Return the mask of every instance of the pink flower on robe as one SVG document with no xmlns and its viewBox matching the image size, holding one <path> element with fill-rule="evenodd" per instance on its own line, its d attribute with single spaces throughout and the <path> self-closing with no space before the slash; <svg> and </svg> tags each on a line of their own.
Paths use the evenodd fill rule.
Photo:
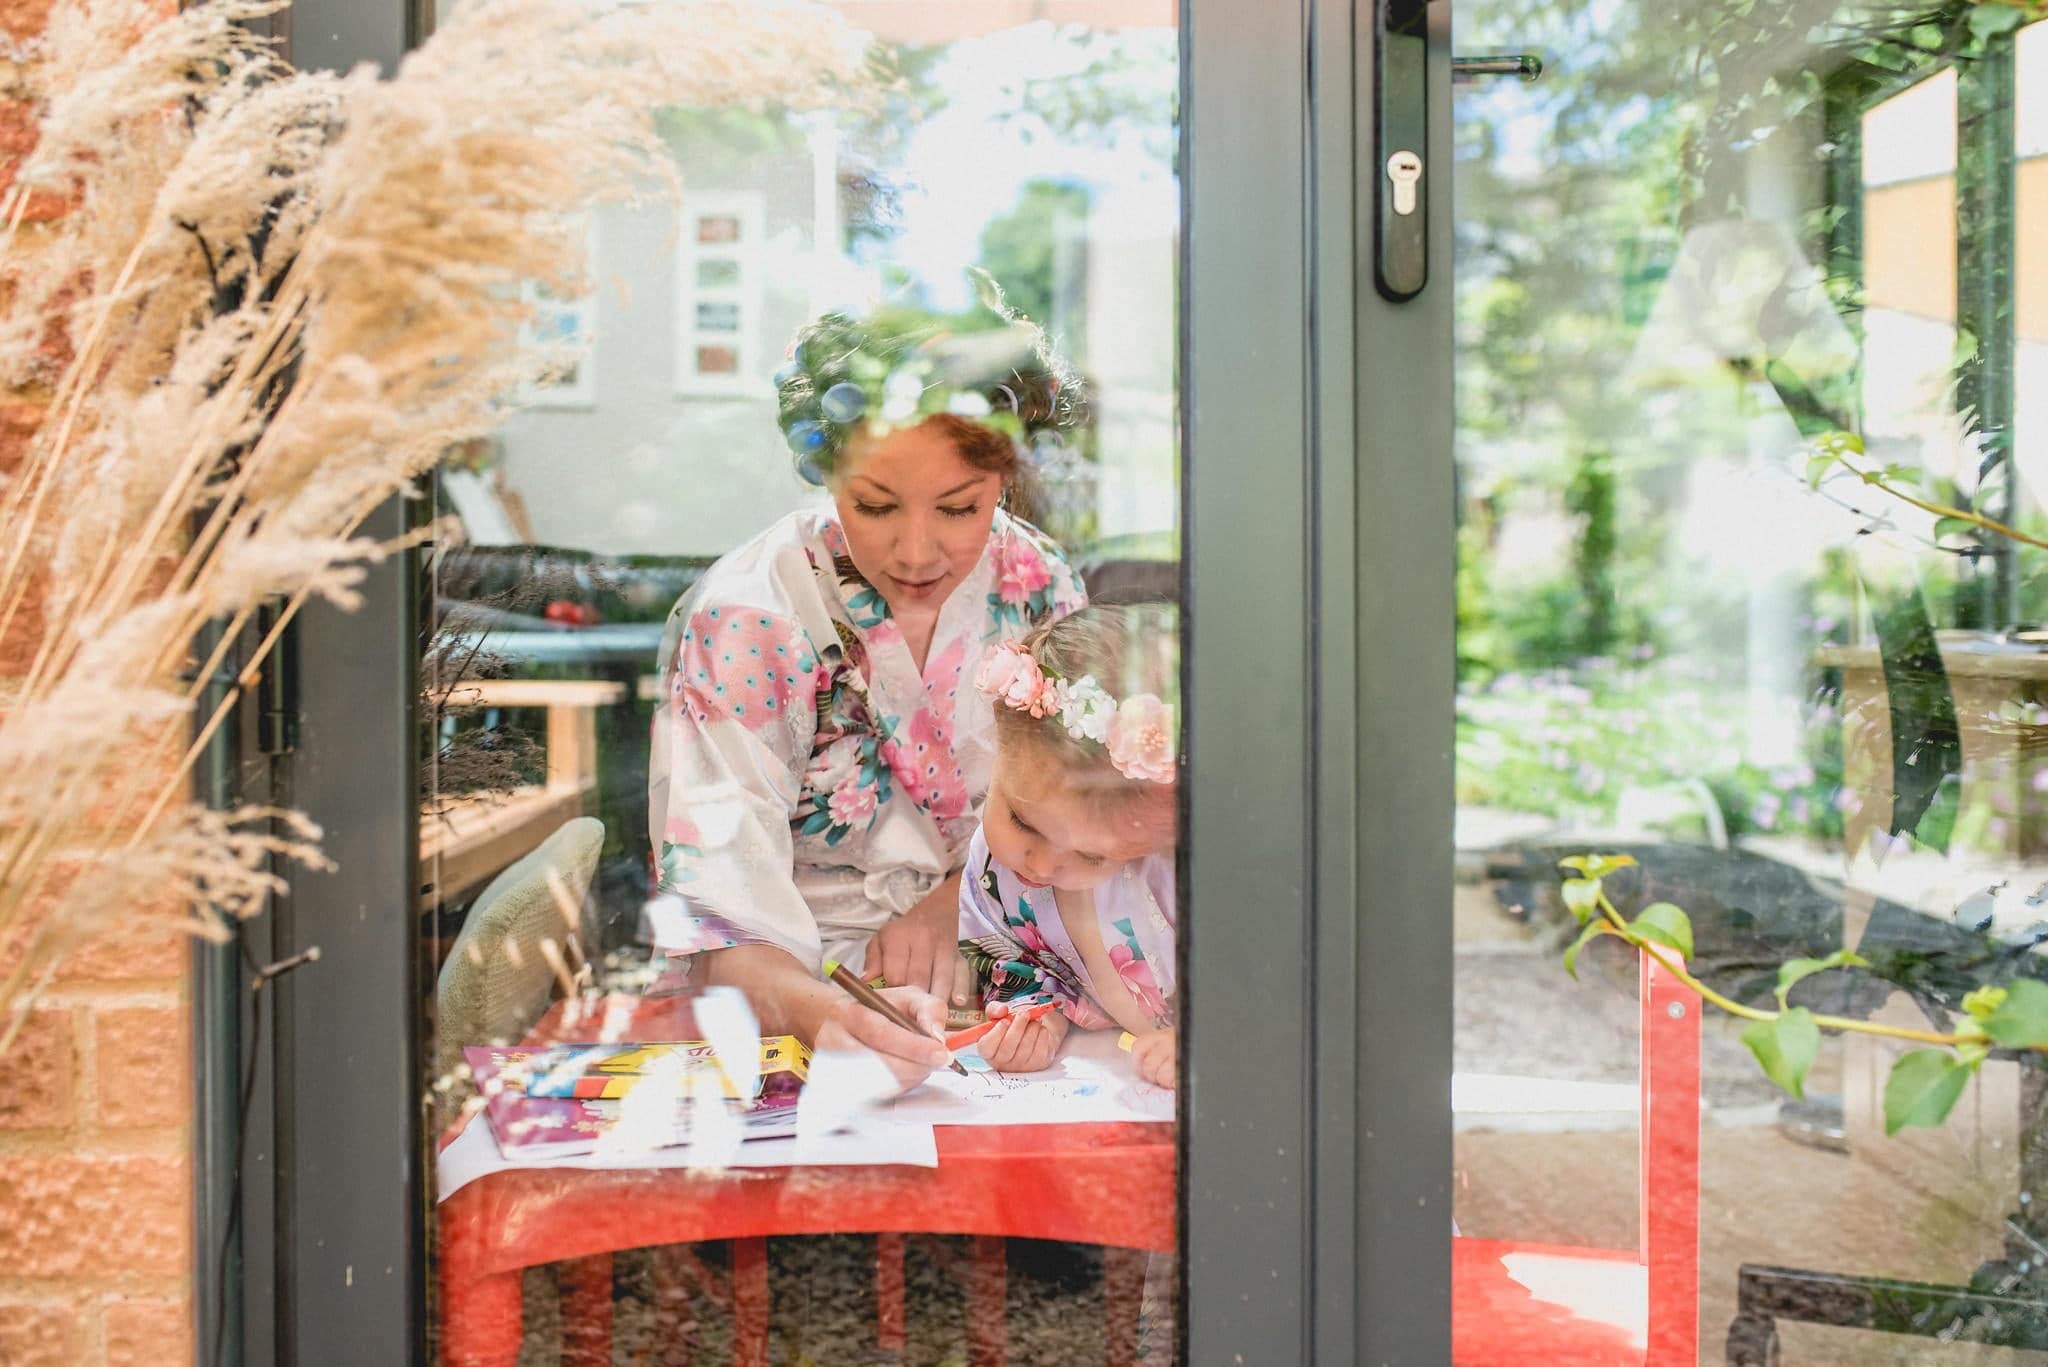
<svg viewBox="0 0 2048 1367">
<path fill-rule="evenodd" d="M 1004 603 L 1022 604 L 1053 581 L 1051 573 L 1040 556 L 1030 546 L 1018 544 L 1004 565 L 1000 579 L 998 593 Z"/>
<path fill-rule="evenodd" d="M 1164 1015 L 1164 1003 L 1149 963 L 1134 954 L 1127 945 L 1113 944 L 1108 947 L 1108 957 L 1125 985 L 1156 1021 Z"/>
<path fill-rule="evenodd" d="M 850 827 L 868 820 L 874 815 L 876 808 L 876 794 L 874 788 L 861 786 L 855 777 L 848 777 L 831 794 L 829 802 L 829 814 L 834 824 Z"/>
</svg>

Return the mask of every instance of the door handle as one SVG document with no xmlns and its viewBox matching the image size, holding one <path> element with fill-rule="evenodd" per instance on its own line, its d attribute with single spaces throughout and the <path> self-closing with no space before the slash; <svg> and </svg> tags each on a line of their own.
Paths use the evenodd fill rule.
<svg viewBox="0 0 2048 1367">
<path fill-rule="evenodd" d="M 1427 145 L 1429 92 L 1427 37 L 1427 0 L 1371 0 L 1376 24 L 1374 53 L 1376 110 L 1374 139 L 1375 281 L 1381 296 L 1398 303 L 1412 298 L 1422 290 L 1428 280 L 1428 242 Z"/>
<path fill-rule="evenodd" d="M 1534 54 L 1500 54 L 1469 57 L 1452 57 L 1451 66 L 1454 84 L 1464 84 L 1481 77 L 1502 76 L 1515 76 L 1526 84 L 1539 79 L 1544 70 L 1543 58 Z"/>
</svg>

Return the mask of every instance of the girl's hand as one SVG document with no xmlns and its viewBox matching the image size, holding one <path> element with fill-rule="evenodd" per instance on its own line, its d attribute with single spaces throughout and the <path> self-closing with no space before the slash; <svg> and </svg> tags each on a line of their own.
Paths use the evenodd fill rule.
<svg viewBox="0 0 2048 1367">
<path fill-rule="evenodd" d="M 873 935 L 864 969 L 871 977 L 878 973 L 891 985 L 927 989 L 933 996 L 948 997 L 955 1007 L 967 1004 L 973 983 L 972 971 L 959 952 L 959 874 L 948 877 L 910 909 L 892 919 Z"/>
<path fill-rule="evenodd" d="M 1025 1072 L 1042 1070 L 1049 1066 L 1066 1036 L 1071 1024 L 1060 1012 L 1054 1011 L 1034 1020 L 1015 1016 L 1005 1019 L 980 1040 L 980 1050 L 983 1057 L 994 1070 L 1006 1072 Z"/>
<path fill-rule="evenodd" d="M 1177 1030 L 1170 1028 L 1150 1031 L 1136 1037 L 1131 1052 L 1139 1073 L 1143 1080 L 1153 1085 L 1172 1090 L 1177 1086 Z"/>
<path fill-rule="evenodd" d="M 819 1051 L 848 1050 L 861 1045 L 877 1053 L 905 1091 L 917 1086 L 934 1070 L 947 1067 L 951 1057 L 938 1033 L 943 1029 L 946 1008 L 940 1000 L 916 988 L 882 988 L 882 995 L 928 1032 L 920 1035 L 909 1032 L 835 988 L 830 989 L 841 998 L 827 1009 L 813 1041 Z"/>
</svg>

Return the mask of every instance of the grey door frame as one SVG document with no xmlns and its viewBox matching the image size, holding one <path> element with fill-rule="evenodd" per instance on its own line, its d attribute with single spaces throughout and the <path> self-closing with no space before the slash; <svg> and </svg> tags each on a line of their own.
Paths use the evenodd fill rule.
<svg viewBox="0 0 2048 1367">
<path fill-rule="evenodd" d="M 1278 6 L 1182 0 L 1184 499 L 1188 755 L 1182 873 L 1188 890 L 1182 969 L 1188 995 L 1181 1146 L 1185 1354 L 1191 1363 L 1448 1361 L 1452 575 L 1448 14 L 1431 4 L 1434 94 L 1427 161 L 1434 281 L 1412 302 L 1390 305 L 1373 291 L 1370 251 L 1370 38 L 1349 1 Z M 275 1093 L 275 1246 L 248 1286 L 275 1318 L 247 1343 L 246 1361 L 332 1364 L 425 1360 L 426 1150 L 419 1119 L 413 727 L 414 569 L 391 564 L 370 579 L 360 613 L 308 613 L 299 630 L 302 722 L 284 795 L 324 824 L 338 876 L 298 878 L 271 931 L 276 955 L 320 944 L 320 964 L 279 984 L 264 1081 Z M 297 0 L 291 53 L 301 66 L 391 65 L 421 28 L 410 0 Z M 406 513 L 394 504 L 371 534 L 400 532 Z"/>
</svg>

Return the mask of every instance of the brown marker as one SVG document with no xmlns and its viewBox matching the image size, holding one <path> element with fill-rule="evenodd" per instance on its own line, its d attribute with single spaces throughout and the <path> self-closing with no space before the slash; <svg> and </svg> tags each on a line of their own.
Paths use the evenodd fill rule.
<svg viewBox="0 0 2048 1367">
<path fill-rule="evenodd" d="M 823 976 L 835 983 L 860 1003 L 913 1034 L 922 1035 L 926 1032 L 874 989 L 835 960 L 826 960 L 823 965 Z M 949 1059 L 951 1070 L 963 1076 L 968 1076 L 968 1072 L 957 1059 Z M 943 1044 L 943 1037 L 933 1037 Z"/>
</svg>

